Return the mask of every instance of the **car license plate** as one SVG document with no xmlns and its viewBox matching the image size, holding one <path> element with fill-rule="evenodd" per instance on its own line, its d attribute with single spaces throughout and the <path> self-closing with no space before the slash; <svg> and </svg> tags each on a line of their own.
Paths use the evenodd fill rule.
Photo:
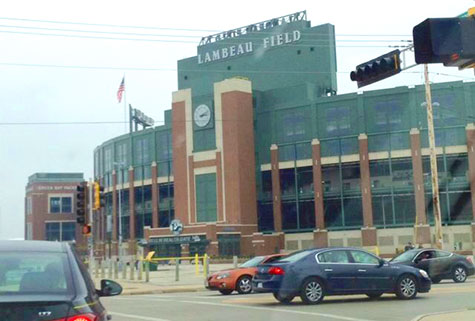
<svg viewBox="0 0 475 321">
<path fill-rule="evenodd" d="M 263 286 L 263 285 L 260 281 L 257 285 L 258 288 L 262 288 Z"/>
</svg>

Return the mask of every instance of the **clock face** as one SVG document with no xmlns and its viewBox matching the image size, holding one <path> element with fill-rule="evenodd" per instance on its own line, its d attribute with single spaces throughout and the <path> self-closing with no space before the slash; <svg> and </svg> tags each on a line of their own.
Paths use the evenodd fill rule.
<svg viewBox="0 0 475 321">
<path fill-rule="evenodd" d="M 195 124 L 199 127 L 205 127 L 209 122 L 211 118 L 211 112 L 210 108 L 206 105 L 202 104 L 195 108 L 194 117 Z"/>
</svg>

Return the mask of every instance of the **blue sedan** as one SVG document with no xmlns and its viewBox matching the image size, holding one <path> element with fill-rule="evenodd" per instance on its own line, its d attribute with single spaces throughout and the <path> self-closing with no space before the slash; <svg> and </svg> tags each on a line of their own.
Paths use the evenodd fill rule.
<svg viewBox="0 0 475 321">
<path fill-rule="evenodd" d="M 322 301 L 325 295 L 365 294 L 371 298 L 378 298 L 384 293 L 395 293 L 399 299 L 414 299 L 418 292 L 422 293 L 430 291 L 431 281 L 426 271 L 407 266 L 390 263 L 358 248 L 321 248 L 296 252 L 284 258 L 269 264 L 259 265 L 257 273 L 253 279 L 253 289 L 257 292 L 271 292 L 277 300 L 283 303 L 289 303 L 295 296 L 299 295 L 305 304 L 316 304 Z"/>
</svg>

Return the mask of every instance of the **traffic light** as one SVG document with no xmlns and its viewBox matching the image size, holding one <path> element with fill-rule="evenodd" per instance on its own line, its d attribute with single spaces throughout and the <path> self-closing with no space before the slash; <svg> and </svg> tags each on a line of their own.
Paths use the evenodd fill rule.
<svg viewBox="0 0 475 321">
<path fill-rule="evenodd" d="M 87 205 L 86 207 L 87 199 L 87 184 L 86 182 L 82 182 L 77 186 L 76 191 L 77 189 L 76 200 L 76 219 L 77 223 L 81 224 L 85 224 L 86 222 L 86 215 Z"/>
<path fill-rule="evenodd" d="M 475 66 L 475 18 L 471 17 L 465 18 L 433 18 L 427 19 L 413 28 L 413 37 L 416 64 L 442 63 L 446 66 L 456 66 L 461 69 Z"/>
<path fill-rule="evenodd" d="M 398 73 L 401 72 L 400 57 L 400 50 L 395 50 L 357 66 L 355 71 L 350 72 L 350 77 L 352 81 L 357 81 L 358 87 L 359 88 L 389 77 Z"/>
<path fill-rule="evenodd" d="M 86 236 L 92 235 L 91 234 L 91 225 L 89 224 L 87 224 L 82 226 L 82 234 Z"/>
<path fill-rule="evenodd" d="M 105 203 L 104 196 L 104 188 L 101 186 L 99 182 L 94 182 L 94 210 L 98 210 L 103 207 L 104 207 Z"/>
</svg>

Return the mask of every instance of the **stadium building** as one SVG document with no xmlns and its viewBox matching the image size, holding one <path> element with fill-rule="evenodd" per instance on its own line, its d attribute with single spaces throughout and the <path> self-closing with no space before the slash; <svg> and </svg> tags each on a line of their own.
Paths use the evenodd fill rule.
<svg viewBox="0 0 475 321">
<path fill-rule="evenodd" d="M 106 206 L 98 221 L 97 237 L 106 249 L 107 244 L 117 253 L 119 240 L 122 236 L 124 252 L 135 253 L 139 244 L 155 250 L 161 255 L 171 256 L 206 252 L 211 255 L 253 255 L 318 246 L 349 246 L 378 247 L 381 254 L 392 254 L 410 240 L 426 247 L 434 243 L 431 186 L 424 87 L 398 87 L 389 89 L 337 95 L 335 32 L 331 23 L 312 27 L 304 11 L 202 38 L 196 56 L 178 61 L 178 90 L 172 94 L 171 110 L 165 111 L 165 124 L 114 138 L 97 147 L 94 153 L 95 176 L 106 188 Z M 444 245 L 450 250 L 473 251 L 475 237 L 475 209 L 473 205 L 475 189 L 475 82 L 451 82 L 432 85 Z M 178 219 L 184 226 L 181 235 L 174 235 L 169 228 L 172 219 Z"/>
</svg>

